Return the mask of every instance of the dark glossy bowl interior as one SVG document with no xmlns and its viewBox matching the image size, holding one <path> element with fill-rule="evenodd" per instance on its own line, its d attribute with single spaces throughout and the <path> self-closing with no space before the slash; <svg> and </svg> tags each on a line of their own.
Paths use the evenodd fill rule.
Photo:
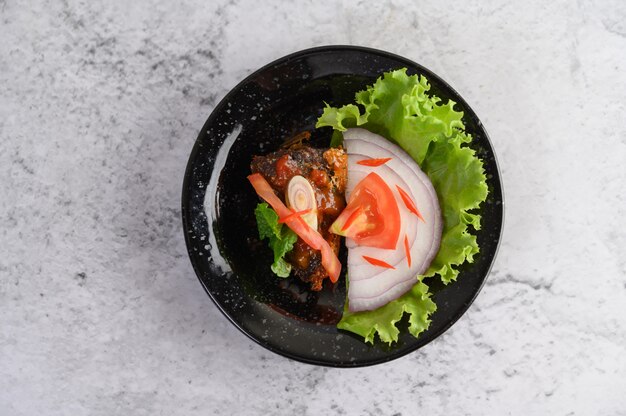
<svg viewBox="0 0 626 416">
<path fill-rule="evenodd" d="M 503 210 L 501 185 L 496 160 L 485 130 L 473 111 L 455 91 L 436 75 L 413 62 L 385 52 L 357 47 L 335 46 L 305 50 L 280 59 L 253 73 L 231 91 L 213 111 L 199 135 L 190 157 L 183 186 L 182 207 L 184 231 L 191 262 L 200 280 L 213 301 L 238 328 L 261 345 L 275 352 L 297 360 L 315 364 L 335 366 L 364 366 L 391 360 L 427 344 L 451 326 L 468 308 L 482 286 L 496 253 L 501 231 Z M 438 309 L 433 316 L 430 328 L 417 339 L 408 334 L 406 319 L 401 322 L 400 341 L 390 346 L 378 341 L 373 345 L 364 343 L 360 337 L 334 327 L 341 317 L 346 292 L 344 278 L 335 287 L 327 282 L 322 292 L 313 292 L 295 279 L 279 279 L 270 272 L 271 254 L 265 242 L 259 242 L 253 211 L 259 200 L 246 179 L 252 155 L 272 152 L 286 139 L 304 130 L 312 131 L 314 145 L 327 146 L 332 132 L 330 128 L 315 130 L 314 125 L 325 103 L 342 105 L 353 101 L 355 93 L 374 81 L 382 72 L 403 67 L 426 76 L 432 85 L 431 92 L 446 100 L 451 98 L 464 113 L 465 129 L 475 137 L 472 146 L 483 159 L 488 179 L 489 198 L 479 211 L 483 217 L 483 229 L 477 234 L 481 251 L 474 263 L 463 265 L 457 282 L 444 287 L 436 278 L 429 281 Z"/>
</svg>

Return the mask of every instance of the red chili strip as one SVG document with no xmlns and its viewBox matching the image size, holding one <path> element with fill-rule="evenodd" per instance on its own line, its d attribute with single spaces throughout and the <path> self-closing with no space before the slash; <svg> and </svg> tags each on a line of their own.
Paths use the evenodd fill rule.
<svg viewBox="0 0 626 416">
<path fill-rule="evenodd" d="M 420 219 L 424 222 L 425 222 L 425 220 L 418 209 L 413 201 L 410 197 L 408 193 L 401 188 L 400 186 L 396 185 L 397 190 L 398 190 L 401 197 L 407 208 L 413 213 Z"/>
<path fill-rule="evenodd" d="M 341 230 L 342 231 L 344 231 L 348 229 L 354 222 L 362 212 L 364 207 L 360 206 L 348 217 Z"/>
<path fill-rule="evenodd" d="M 373 265 L 376 266 L 392 269 L 396 269 L 393 266 L 381 260 L 367 256 L 363 255 L 362 257 L 368 262 Z"/>
<path fill-rule="evenodd" d="M 366 166 L 374 167 L 381 166 L 393 158 L 374 158 L 372 159 L 364 159 L 357 162 L 357 164 L 365 166 Z"/>
<path fill-rule="evenodd" d="M 284 223 L 292 219 L 309 213 L 312 209 L 311 208 L 300 211 L 294 212 L 278 220 L 278 223 Z"/>
<path fill-rule="evenodd" d="M 407 260 L 408 266 L 410 269 L 411 265 L 411 256 L 410 249 L 408 241 L 408 237 L 405 233 L 404 241 L 404 245 L 405 253 Z"/>
</svg>

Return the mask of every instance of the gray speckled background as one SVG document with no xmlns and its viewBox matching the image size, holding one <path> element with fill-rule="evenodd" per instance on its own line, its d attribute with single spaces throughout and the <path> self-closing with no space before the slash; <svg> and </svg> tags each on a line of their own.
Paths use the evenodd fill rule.
<svg viewBox="0 0 626 416">
<path fill-rule="evenodd" d="M 89 2 L 0 0 L 0 415 L 165 415 L 250 414 L 318 415 L 363 414 L 380 415 L 451 414 L 624 415 L 626 411 L 626 203 L 623 195 L 626 190 L 626 5 L 623 1 L 437 2 L 299 2 L 296 6 L 284 1 Z M 194 275 L 185 251 L 179 209 L 183 171 L 197 132 L 216 103 L 237 82 L 259 66 L 290 52 L 321 44 L 356 44 L 389 50 L 415 60 L 440 74 L 467 99 L 489 130 L 502 167 L 507 209 L 503 243 L 491 277 L 476 303 L 450 331 L 420 351 L 388 364 L 356 370 L 336 370 L 295 363 L 266 351 L 237 331 L 213 306 Z"/>
</svg>

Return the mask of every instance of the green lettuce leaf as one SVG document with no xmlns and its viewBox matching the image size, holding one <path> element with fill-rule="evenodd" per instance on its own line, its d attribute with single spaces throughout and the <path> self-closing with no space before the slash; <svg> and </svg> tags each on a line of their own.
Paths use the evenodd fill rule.
<svg viewBox="0 0 626 416">
<path fill-rule="evenodd" d="M 395 324 L 401 320 L 405 312 L 410 314 L 409 321 L 409 332 L 416 337 L 429 327 L 430 321 L 429 317 L 436 309 L 436 304 L 430 299 L 430 295 L 427 285 L 419 281 L 412 289 L 401 297 L 373 311 L 353 312 L 348 311 L 346 302 L 342 318 L 336 327 L 347 330 L 363 336 L 366 342 L 373 343 L 377 332 L 381 341 L 391 344 L 398 339 L 399 331 Z"/>
<path fill-rule="evenodd" d="M 355 101 L 364 109 L 363 114 L 357 105 L 351 104 L 338 108 L 326 106 L 315 127 L 330 126 L 339 131 L 345 131 L 348 127 L 362 126 L 395 142 L 407 152 L 420 166 L 424 159 L 430 143 L 437 140 L 451 137 L 464 127 L 461 120 L 464 113 L 454 110 L 454 100 L 443 105 L 438 97 L 425 94 L 431 88 L 425 77 L 407 76 L 406 68 L 386 73 L 367 89 L 356 94 Z M 336 138 L 334 144 L 338 144 Z"/>
<path fill-rule="evenodd" d="M 466 261 L 471 262 L 479 250 L 475 235 L 471 234 L 469 226 L 479 231 L 481 217 L 472 211 L 486 199 L 487 191 L 486 178 L 482 162 L 468 145 L 473 138 L 464 132 L 463 113 L 454 109 L 455 102 L 450 100 L 446 103 L 434 95 L 429 95 L 430 85 L 424 76 L 407 75 L 405 68 L 386 73 L 372 85 L 355 95 L 355 103 L 336 108 L 327 104 L 315 127 L 329 126 L 334 128 L 332 146 L 340 146 L 342 138 L 337 134 L 351 127 L 360 126 L 383 136 L 399 145 L 416 161 L 431 180 L 436 191 L 442 210 L 444 225 L 440 250 L 425 274 L 417 279 L 438 275 L 445 284 L 454 281 L 458 274 L 458 266 Z M 393 324 L 399 320 L 404 312 L 397 316 L 398 311 L 408 311 L 433 313 L 434 309 L 425 309 L 425 303 L 417 300 L 414 290 L 385 306 L 373 311 L 345 315 L 338 327 L 363 335 L 367 341 L 372 341 L 376 332 L 384 342 L 397 341 L 397 332 Z M 391 303 L 396 306 L 386 309 Z"/>
<path fill-rule="evenodd" d="M 255 215 L 260 239 L 269 239 L 269 247 L 273 250 L 274 258 L 274 262 L 271 266 L 271 270 L 278 276 L 283 278 L 288 277 L 291 271 L 291 265 L 284 260 L 284 256 L 293 249 L 293 246 L 297 240 L 297 235 L 289 228 L 278 222 L 279 218 L 278 214 L 266 203 L 259 203 L 255 210 Z"/>
<path fill-rule="evenodd" d="M 476 230 L 480 229 L 480 215 L 467 212 L 478 207 L 486 199 L 487 193 L 486 179 L 482 161 L 478 159 L 473 150 L 467 147 L 460 147 L 460 143 L 470 137 L 459 131 L 457 139 L 433 143 L 431 150 L 421 166 L 435 187 L 443 214 L 444 224 L 440 249 L 437 255 L 424 275 L 426 277 L 437 275 L 441 276 L 442 281 L 447 284 L 456 279 L 458 271 L 455 267 L 466 261 L 473 262 L 473 257 L 479 250 L 475 235 L 470 234 L 468 224 Z"/>
</svg>

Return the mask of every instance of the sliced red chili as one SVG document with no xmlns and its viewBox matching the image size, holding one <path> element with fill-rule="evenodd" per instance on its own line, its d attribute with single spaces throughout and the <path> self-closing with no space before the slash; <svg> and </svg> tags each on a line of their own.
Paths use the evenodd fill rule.
<svg viewBox="0 0 626 416">
<path fill-rule="evenodd" d="M 312 209 L 310 207 L 309 209 L 301 210 L 302 211 L 293 212 L 290 214 L 278 220 L 278 223 L 284 223 L 296 217 L 300 217 L 301 216 L 309 213 Z"/>
<path fill-rule="evenodd" d="M 408 240 L 408 236 L 405 234 L 404 241 L 404 245 L 405 253 L 407 260 L 408 266 L 410 269 L 411 265 L 411 256 L 409 244 Z"/>
<path fill-rule="evenodd" d="M 413 213 L 420 219 L 424 222 L 425 222 L 425 220 L 418 209 L 413 201 L 407 192 L 402 189 L 399 185 L 396 185 L 397 190 L 398 190 L 401 197 L 407 208 Z"/>
<path fill-rule="evenodd" d="M 363 255 L 362 257 L 368 262 L 372 265 L 391 269 L 395 269 L 395 267 L 381 260 L 367 256 Z"/>
<path fill-rule="evenodd" d="M 363 211 L 363 208 L 364 207 L 360 206 L 349 216 L 344 225 L 341 229 L 341 231 L 344 231 L 348 229 L 356 219 Z"/>
<path fill-rule="evenodd" d="M 357 162 L 357 164 L 365 166 L 375 167 L 380 166 L 392 159 L 390 158 L 374 158 L 372 159 L 364 159 Z"/>
</svg>

